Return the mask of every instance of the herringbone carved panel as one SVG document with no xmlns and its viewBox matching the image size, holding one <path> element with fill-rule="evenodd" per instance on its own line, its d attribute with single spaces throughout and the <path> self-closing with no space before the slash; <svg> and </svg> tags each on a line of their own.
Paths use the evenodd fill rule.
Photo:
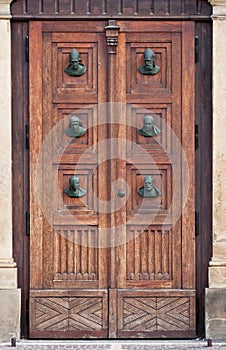
<svg viewBox="0 0 226 350">
<path fill-rule="evenodd" d="M 91 298 L 87 297 L 76 297 L 72 298 L 68 297 L 51 297 L 47 298 L 36 298 L 35 317 L 36 330 L 55 331 L 86 330 L 101 330 L 103 327 L 103 311 L 102 298 L 95 297 Z"/>
<path fill-rule="evenodd" d="M 187 297 L 167 297 L 163 298 L 151 297 L 141 297 L 137 298 L 124 298 L 124 315 L 123 330 L 146 331 L 150 331 L 163 330 L 167 331 L 176 330 L 188 330 L 190 327 L 190 299 Z"/>
</svg>

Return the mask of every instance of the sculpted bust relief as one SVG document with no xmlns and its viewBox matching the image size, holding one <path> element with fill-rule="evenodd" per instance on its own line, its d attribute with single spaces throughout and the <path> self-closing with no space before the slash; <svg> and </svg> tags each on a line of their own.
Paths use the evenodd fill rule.
<svg viewBox="0 0 226 350">
<path fill-rule="evenodd" d="M 72 49 L 69 55 L 69 61 L 70 63 L 64 70 L 68 75 L 73 76 L 79 76 L 83 75 L 86 71 L 86 67 L 82 64 L 80 63 L 81 61 L 80 55 L 76 49 Z"/>
<path fill-rule="evenodd" d="M 139 67 L 138 70 L 139 70 L 141 74 L 148 75 L 153 75 L 157 74 L 160 70 L 160 68 L 159 66 L 155 64 L 154 60 L 155 54 L 150 48 L 146 48 L 144 52 L 144 58 L 145 64 Z"/>
<path fill-rule="evenodd" d="M 145 176 L 144 179 L 144 186 L 141 187 L 138 191 L 138 192 L 142 197 L 149 198 L 153 198 L 158 196 L 162 194 L 161 193 L 154 185 L 153 186 L 154 180 L 152 176 Z"/>
<path fill-rule="evenodd" d="M 79 198 L 85 195 L 87 192 L 86 190 L 81 188 L 80 185 L 80 181 L 79 177 L 73 175 L 73 176 L 70 177 L 69 182 L 69 188 L 68 188 L 65 190 L 64 191 L 65 194 L 70 197 Z"/>
<path fill-rule="evenodd" d="M 67 136 L 72 137 L 78 138 L 82 136 L 86 133 L 86 128 L 84 128 L 82 123 L 78 117 L 74 115 L 70 118 L 69 126 L 65 131 L 65 132 Z"/>
<path fill-rule="evenodd" d="M 150 115 L 146 115 L 143 120 L 143 127 L 140 129 L 138 129 L 138 133 L 143 136 L 148 137 L 153 137 L 158 135 L 162 132 L 161 131 L 154 123 L 154 117 Z"/>
</svg>

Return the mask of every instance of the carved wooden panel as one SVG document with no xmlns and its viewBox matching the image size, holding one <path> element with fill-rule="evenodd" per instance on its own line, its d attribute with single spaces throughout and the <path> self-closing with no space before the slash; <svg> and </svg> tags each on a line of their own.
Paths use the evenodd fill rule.
<svg viewBox="0 0 226 350">
<path fill-rule="evenodd" d="M 68 210 L 78 210 L 82 213 L 85 213 L 86 210 L 90 210 L 94 211 L 94 193 L 96 193 L 97 188 L 97 177 L 96 179 L 97 174 L 95 173 L 96 176 L 93 176 L 93 167 L 91 166 L 82 168 L 80 165 L 79 168 L 73 169 L 69 169 L 61 166 L 58 171 L 59 181 L 58 180 L 59 186 L 59 190 L 61 194 L 65 208 L 59 208 L 59 210 L 67 209 Z M 70 177 L 76 175 L 80 180 L 80 184 L 81 188 L 87 191 L 85 195 L 79 198 L 70 197 L 64 192 L 69 186 L 69 181 Z"/>
<path fill-rule="evenodd" d="M 137 226 L 127 227 L 127 240 L 126 259 L 127 281 L 141 281 L 172 280 L 173 265 L 172 248 L 172 230 L 166 226 L 165 227 L 159 226 L 151 226 L 143 230 L 142 227 Z M 151 288 L 151 282 L 146 284 Z"/>
<path fill-rule="evenodd" d="M 97 94 L 97 39 L 98 40 L 96 35 L 93 35 L 93 39 L 96 43 L 78 43 L 79 37 L 75 35 L 70 35 L 70 47 L 69 44 L 59 42 L 55 43 L 55 41 L 60 40 L 65 40 L 66 38 L 58 33 L 59 40 L 58 38 L 56 38 L 56 33 L 52 39 L 54 44 L 52 53 L 56 59 L 53 63 L 53 68 L 57 73 L 57 80 L 54 87 L 54 97 L 58 100 L 61 94 L 70 95 L 74 93 L 79 93 L 79 92 Z M 74 47 L 79 53 L 81 59 L 81 63 L 85 65 L 87 71 L 81 76 L 76 77 L 68 75 L 64 70 L 69 64 L 69 54 Z"/>
<path fill-rule="evenodd" d="M 98 235 L 96 227 L 85 228 L 82 226 L 74 226 L 69 227 L 64 227 L 58 228 L 54 235 L 54 287 L 66 288 L 70 286 L 78 287 L 83 285 L 85 287 L 94 287 L 98 284 L 94 282 L 98 280 L 99 264 Z"/>
<path fill-rule="evenodd" d="M 194 145 L 191 136 L 194 123 L 194 69 L 193 65 L 194 23 L 187 21 L 120 21 L 107 23 L 120 26 L 117 52 L 107 51 L 107 43 L 116 46 L 117 39 L 106 41 L 105 32 L 106 21 L 30 21 L 30 64 L 31 178 L 31 337 L 105 337 L 150 336 L 154 331 L 154 336 L 175 336 L 174 331 L 186 337 L 194 335 L 194 206 Z M 46 136 L 60 122 L 58 133 L 60 145 L 40 171 L 53 171 L 58 181 L 51 193 L 55 194 L 57 207 L 52 210 L 51 198 L 46 196 L 47 209 L 52 221 L 45 220 L 36 198 L 34 176 L 36 157 Z M 167 130 L 166 123 L 175 133 L 186 151 L 190 174 L 188 199 L 183 215 L 175 218 L 178 211 L 181 215 L 183 163 L 174 164 L 169 154 L 180 160 L 175 144 Z M 83 61 L 87 66 L 87 73 L 81 77 L 66 76 L 64 70 L 68 54 L 74 45 L 80 53 Z M 156 62 L 161 68 L 159 74 L 142 77 L 137 68 L 142 64 L 143 51 L 148 45 L 156 52 Z M 146 108 L 156 115 L 156 127 L 162 131 L 159 136 L 143 139 L 136 130 L 142 127 L 143 119 L 149 112 Z M 78 114 L 87 133 L 77 140 L 65 135 L 69 116 L 74 111 Z M 127 115 L 118 110 L 121 122 L 110 124 L 115 119 L 115 110 L 108 105 L 107 110 L 96 109 L 92 105 L 118 101 L 128 106 L 128 118 L 132 127 L 127 124 Z M 65 193 L 72 175 L 79 176 L 81 187 L 87 191 L 82 197 L 76 198 Z M 152 176 L 158 195 L 146 196 L 140 192 L 146 176 Z M 127 140 L 127 135 L 130 142 L 117 144 L 117 158 L 111 147 L 102 147 L 97 143 L 114 138 Z M 106 212 L 96 205 L 95 196 L 106 203 L 111 198 L 113 203 Z M 48 318 L 48 307 L 53 309 L 59 322 L 51 323 L 55 316 Z M 164 324 L 162 320 L 175 314 L 175 324 Z M 117 3 L 124 8 L 131 14 L 130 1 Z M 121 181 L 122 185 L 121 192 L 113 192 L 111 187 Z M 44 2 L 39 3 L 43 10 L 51 11 L 51 0 L 46 8 Z M 119 195 L 124 192 L 124 180 L 128 186 L 128 197 Z M 148 322 L 142 322 L 143 328 L 136 324 L 137 316 Z M 106 123 L 92 128 L 92 124 L 99 121 Z M 55 1 L 57 12 L 61 11 L 60 2 Z M 87 10 L 91 13 L 93 4 L 90 0 Z M 47 175 L 46 187 L 52 187 Z M 108 316 L 110 320 L 107 334 L 107 320 Z M 121 207 L 115 210 L 116 201 Z M 52 137 L 52 146 L 57 141 Z M 97 0 L 95 12 L 99 8 Z M 37 71 L 32 70 L 37 65 Z M 113 198 L 112 191 L 117 198 Z"/>
<path fill-rule="evenodd" d="M 190 298 L 186 297 L 185 298 L 181 297 L 149 298 L 150 297 L 144 298 L 140 297 L 138 298 L 124 298 L 124 328 L 125 330 L 146 331 L 169 330 L 185 330 L 190 328 Z"/>
<path fill-rule="evenodd" d="M 73 32 L 68 35 L 62 32 L 54 33 L 50 34 L 49 31 L 47 33 L 43 32 L 44 49 L 44 55 L 49 56 L 51 52 L 52 58 L 51 62 L 46 56 L 46 60 L 51 66 L 46 65 L 46 69 L 52 72 L 51 76 L 52 84 L 51 88 L 52 92 L 53 103 L 57 103 L 74 102 L 74 95 L 76 94 L 81 104 L 85 102 L 95 103 L 97 98 L 97 92 L 98 46 L 98 42 L 100 39 L 101 34 L 93 33 L 86 34 L 86 40 L 78 34 Z M 64 70 L 69 64 L 69 54 L 73 48 L 79 52 L 82 64 L 84 64 L 87 70 L 82 76 L 69 76 Z"/>
<path fill-rule="evenodd" d="M 30 107 L 30 125 L 31 135 L 30 150 L 31 208 L 31 289 L 55 289 L 55 296 L 58 296 L 58 288 L 69 291 L 74 288 L 85 288 L 90 289 L 107 287 L 108 270 L 106 269 L 108 258 L 108 250 L 98 250 L 98 229 L 106 225 L 107 219 L 105 213 L 99 213 L 95 201 L 95 196 L 100 196 L 105 201 L 107 196 L 106 171 L 106 164 L 102 165 L 96 170 L 97 164 L 96 143 L 107 137 L 106 128 L 96 127 L 98 115 L 97 110 L 93 107 L 93 103 L 106 102 L 106 83 L 104 79 L 106 75 L 107 51 L 100 36 L 105 36 L 105 22 L 95 22 L 86 23 L 60 22 L 30 22 L 30 86 L 31 90 Z M 72 48 L 76 48 L 81 55 L 82 63 L 87 66 L 87 72 L 81 77 L 71 77 L 64 72 L 64 68 L 68 65 L 68 56 Z M 69 126 L 70 117 L 73 112 L 77 115 L 87 132 L 78 138 L 68 136 L 65 131 Z M 80 178 L 80 187 L 87 192 L 81 197 L 70 197 L 70 193 L 64 193 L 69 187 L 69 180 L 73 175 Z M 36 161 L 40 151 L 43 156 L 38 175 L 40 182 L 38 190 L 43 195 L 40 202 L 36 197 L 37 188 L 34 177 L 36 170 Z M 88 150 L 87 155 L 80 161 L 83 152 Z M 39 65 L 37 71 L 33 69 L 36 61 Z M 47 184 L 44 191 L 43 183 Z M 37 213 L 42 210 L 43 215 Z"/>
<path fill-rule="evenodd" d="M 130 215 L 133 213 L 135 214 L 138 210 L 149 213 L 153 212 L 157 215 L 158 214 L 170 213 L 171 209 L 172 181 L 172 172 L 171 165 L 163 164 L 165 165 L 160 164 L 156 165 L 156 164 L 151 165 L 147 164 L 145 165 L 139 164 L 138 169 L 128 163 L 127 168 L 127 180 L 131 185 L 131 191 L 127 203 L 127 214 Z M 155 197 L 151 198 L 147 198 L 143 197 L 138 193 L 140 188 L 144 187 L 144 180 L 145 176 L 152 176 L 154 182 L 154 186 L 162 193 Z M 155 222 L 159 219 L 156 218 Z"/>
<path fill-rule="evenodd" d="M 144 108 L 132 105 L 130 110 L 130 114 L 128 114 L 128 123 L 134 127 L 128 129 L 128 139 L 132 140 L 132 145 L 131 149 L 128 149 L 128 152 L 138 152 L 134 146 L 135 143 L 152 154 L 166 153 L 169 154 L 172 152 L 171 145 L 171 137 L 170 128 L 172 124 L 172 104 L 157 103 L 159 104 L 155 104 L 147 105 L 147 108 Z M 150 115 L 154 116 L 154 123 L 160 130 L 159 135 L 152 137 L 146 137 L 139 134 L 138 130 L 143 127 L 143 121 L 145 116 Z"/>
<path fill-rule="evenodd" d="M 126 38 L 127 64 L 127 76 L 131 78 L 127 80 L 127 101 L 131 103 L 142 103 L 152 100 L 152 102 L 158 101 L 165 103 L 172 101 L 172 94 L 175 94 L 175 81 L 180 70 L 181 60 L 180 56 L 175 55 L 175 50 L 181 50 L 181 37 L 180 33 L 156 33 L 150 36 L 150 33 L 143 32 L 139 34 L 142 36 L 142 41 L 137 42 L 137 35 L 133 33 L 127 33 Z M 160 71 L 153 75 L 147 75 L 143 74 L 137 69 L 144 64 L 144 52 L 146 48 L 150 48 L 155 54 L 155 64 L 160 67 Z M 172 60 L 172 54 L 174 58 Z"/>
<path fill-rule="evenodd" d="M 142 32 L 142 43 L 135 42 L 135 35 L 131 34 L 127 36 L 127 73 L 132 79 L 127 81 L 127 94 L 136 93 L 144 93 L 149 91 L 154 92 L 157 90 L 159 93 L 170 92 L 172 88 L 172 78 L 171 74 L 173 61 L 171 56 L 172 54 L 172 45 L 171 43 L 172 39 L 170 34 L 166 35 L 160 35 L 156 38 L 150 39 L 150 35 Z M 155 54 L 155 64 L 159 66 L 160 70 L 157 74 L 153 75 L 145 75 L 141 74 L 137 67 L 144 65 L 144 52 L 146 48 L 150 48 Z"/>
<path fill-rule="evenodd" d="M 195 334 L 194 329 L 195 323 L 194 305 L 195 307 L 195 294 L 191 291 L 184 291 L 159 293 L 156 291 L 147 291 L 143 292 L 136 290 L 132 292 L 124 292 L 122 290 L 119 294 L 119 337 L 125 337 L 129 335 L 135 337 L 142 334 L 145 337 L 149 336 L 158 337 L 158 334 L 165 334 L 165 336 L 172 334 L 188 334 L 189 332 Z"/>
<path fill-rule="evenodd" d="M 190 16 L 207 17 L 211 15 L 211 5 L 205 0 L 187 0 L 147 0 L 119 0 L 115 1 L 107 0 L 85 0 L 79 2 L 75 0 L 15 0 L 11 6 L 13 17 L 33 16 L 32 15 L 43 17 L 46 16 L 64 17 L 69 16 L 74 18 L 83 16 L 88 17 L 95 17 L 99 16 L 104 17 L 114 16 L 121 17 L 119 16 L 135 17 L 144 16 L 152 18 L 156 16 L 161 16 L 165 18 L 175 16 L 185 17 Z"/>
<path fill-rule="evenodd" d="M 82 151 L 80 150 L 84 150 L 92 151 L 92 155 L 96 151 L 94 146 L 92 145 L 96 143 L 97 136 L 94 132 L 93 126 L 97 124 L 97 112 L 94 108 L 90 107 L 82 108 L 78 108 L 78 106 L 74 104 L 70 104 L 67 108 L 62 108 L 60 107 L 57 109 L 59 126 L 58 134 L 58 142 L 60 147 L 59 151 L 64 151 L 64 153 L 77 153 Z M 72 137 L 68 136 L 65 132 L 69 126 L 72 115 L 76 115 L 80 120 L 83 126 L 86 130 L 86 132 L 83 136 L 79 137 Z"/>
<path fill-rule="evenodd" d="M 104 292 L 93 292 L 93 295 L 88 295 L 87 291 L 81 291 L 80 293 L 76 292 L 77 293 L 67 295 L 65 292 L 62 296 L 51 295 L 42 295 L 45 293 L 33 292 L 31 295 L 31 299 L 30 303 L 33 316 L 31 320 L 31 326 L 30 333 L 34 336 L 40 332 L 44 337 L 58 334 L 60 336 L 68 337 L 73 334 L 74 338 L 76 333 L 85 338 L 86 334 L 99 336 L 104 335 L 106 331 L 108 322 L 106 317 L 107 307 L 107 294 Z"/>
</svg>

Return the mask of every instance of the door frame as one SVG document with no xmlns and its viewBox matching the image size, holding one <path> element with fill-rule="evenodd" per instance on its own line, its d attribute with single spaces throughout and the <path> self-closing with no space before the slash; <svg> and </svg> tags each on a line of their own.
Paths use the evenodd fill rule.
<svg viewBox="0 0 226 350">
<path fill-rule="evenodd" d="M 27 338 L 28 336 L 28 304 L 29 282 L 29 214 L 25 212 L 29 209 L 29 152 L 27 148 L 28 144 L 26 139 L 28 132 L 27 124 L 29 119 L 28 110 L 28 85 L 29 81 L 28 72 L 28 63 L 26 60 L 26 37 L 28 33 L 28 24 L 27 20 L 19 21 L 12 20 L 12 110 L 13 158 L 13 234 L 14 257 L 18 267 L 18 274 L 19 286 L 22 290 L 21 331 L 21 336 Z M 196 151 L 196 207 L 199 211 L 199 225 L 197 224 L 197 247 L 196 252 L 197 258 L 196 263 L 197 285 L 197 335 L 202 338 L 204 334 L 204 290 L 208 282 L 208 264 L 212 254 L 212 135 L 212 88 L 211 84 L 212 70 L 212 58 L 211 54 L 212 50 L 212 28 L 210 20 L 196 22 L 196 35 L 200 38 L 203 45 L 199 45 L 199 60 L 196 64 L 196 83 L 195 87 L 196 105 L 196 123 L 199 127 L 199 145 Z M 201 69 L 205 66 L 205 70 Z"/>
</svg>

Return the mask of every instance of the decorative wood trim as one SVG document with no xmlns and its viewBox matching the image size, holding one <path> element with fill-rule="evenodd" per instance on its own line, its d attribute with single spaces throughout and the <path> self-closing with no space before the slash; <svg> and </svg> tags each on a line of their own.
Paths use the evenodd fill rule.
<svg viewBox="0 0 226 350">
<path fill-rule="evenodd" d="M 27 18 L 57 19 L 92 18 L 130 18 L 169 19 L 188 19 L 197 17 L 199 19 L 206 19 L 210 17 L 212 10 L 211 5 L 205 0 L 190 0 L 189 2 L 184 0 L 131 0 L 125 2 L 121 0 L 116 1 L 106 0 L 88 0 L 79 2 L 74 0 L 67 1 L 61 0 L 32 0 L 18 0 L 12 2 L 11 10 L 14 19 Z M 223 0 L 217 0 L 221 3 Z"/>
<path fill-rule="evenodd" d="M 57 334 L 58 337 L 70 338 L 99 337 L 106 337 L 108 324 L 107 316 L 108 312 L 108 295 L 106 290 L 90 291 L 80 289 L 79 291 L 66 292 L 61 290 L 47 291 L 31 290 L 30 295 L 30 306 L 33 317 L 30 318 L 30 336 L 40 338 L 53 337 Z"/>
<path fill-rule="evenodd" d="M 195 316 L 194 311 L 195 307 L 195 294 L 194 290 L 169 290 L 165 292 L 157 290 L 135 290 L 131 291 L 125 290 L 119 290 L 118 309 L 119 338 L 140 336 L 147 337 L 152 336 L 156 337 L 157 336 L 163 337 L 165 332 L 168 337 L 175 337 L 175 335 L 179 330 L 179 336 L 185 331 L 188 337 L 195 334 Z"/>
<path fill-rule="evenodd" d="M 118 44 L 118 36 L 120 28 L 121 27 L 117 26 L 115 20 L 110 20 L 109 23 L 109 25 L 105 27 L 106 33 L 106 40 L 108 52 L 108 54 L 116 54 L 116 48 Z"/>
</svg>

